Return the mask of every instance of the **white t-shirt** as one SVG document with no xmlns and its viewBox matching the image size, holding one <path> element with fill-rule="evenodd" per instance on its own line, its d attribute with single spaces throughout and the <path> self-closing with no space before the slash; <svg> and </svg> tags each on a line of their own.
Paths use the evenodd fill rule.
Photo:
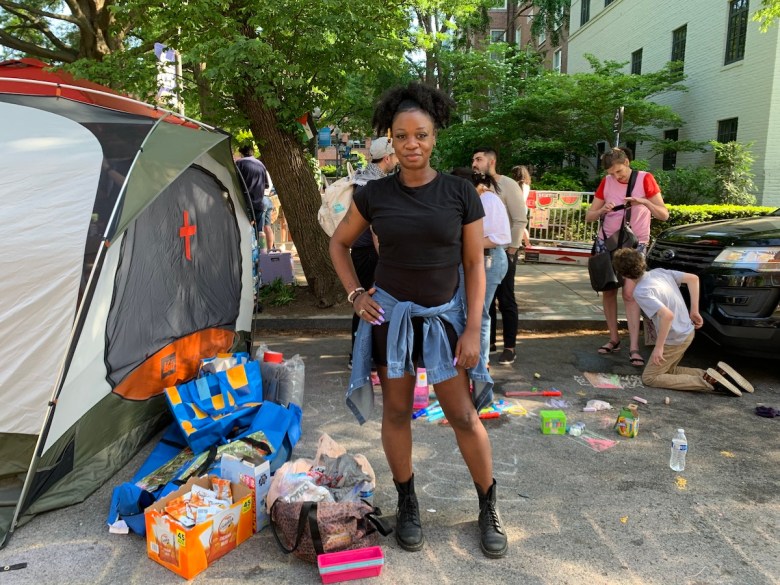
<svg viewBox="0 0 780 585">
<path fill-rule="evenodd" d="M 503 247 L 508 245 L 511 241 L 510 227 L 509 220 L 506 208 L 496 193 L 490 191 L 486 191 L 479 197 L 485 212 L 483 220 L 483 230 L 484 236 L 489 238 L 496 246 Z"/>
<path fill-rule="evenodd" d="M 685 273 L 681 272 L 657 268 L 646 272 L 638 281 L 633 294 L 634 298 L 644 313 L 651 317 L 657 330 L 659 329 L 658 311 L 664 306 L 673 312 L 674 316 L 671 327 L 666 340 L 666 345 L 681 345 L 695 328 L 690 318 L 689 312 L 679 288 Z"/>
</svg>

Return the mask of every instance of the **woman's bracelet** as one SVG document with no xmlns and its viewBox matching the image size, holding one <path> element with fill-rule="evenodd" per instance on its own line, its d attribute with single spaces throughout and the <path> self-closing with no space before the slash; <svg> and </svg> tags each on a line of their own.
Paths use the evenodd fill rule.
<svg viewBox="0 0 780 585">
<path fill-rule="evenodd" d="M 362 287 L 358 287 L 351 292 L 347 295 L 347 299 L 352 305 L 357 297 L 358 296 L 366 292 L 364 288 Z"/>
</svg>

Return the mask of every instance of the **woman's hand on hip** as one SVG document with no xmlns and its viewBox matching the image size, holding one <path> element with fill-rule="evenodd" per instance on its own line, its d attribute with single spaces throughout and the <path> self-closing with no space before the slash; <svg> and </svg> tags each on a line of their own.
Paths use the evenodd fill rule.
<svg viewBox="0 0 780 585">
<path fill-rule="evenodd" d="M 353 310 L 360 318 L 367 321 L 373 325 L 380 325 L 385 322 L 384 310 L 373 298 L 373 294 L 377 291 L 374 287 L 357 296 L 353 303 Z"/>
</svg>

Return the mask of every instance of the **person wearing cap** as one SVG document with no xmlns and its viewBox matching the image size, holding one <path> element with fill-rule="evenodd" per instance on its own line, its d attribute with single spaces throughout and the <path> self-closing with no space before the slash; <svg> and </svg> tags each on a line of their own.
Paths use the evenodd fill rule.
<svg viewBox="0 0 780 585">
<path fill-rule="evenodd" d="M 263 231 L 264 225 L 265 208 L 264 197 L 265 191 L 268 185 L 268 173 L 264 164 L 254 156 L 255 148 L 254 143 L 248 143 L 243 145 L 238 149 L 241 156 L 235 163 L 236 166 L 243 180 L 247 193 L 252 205 L 258 231 Z"/>
<path fill-rule="evenodd" d="M 370 181 L 384 177 L 391 173 L 395 168 L 398 162 L 391 141 L 385 137 L 372 139 L 369 149 L 370 162 L 362 169 L 358 169 L 353 178 L 354 190 L 355 194 Z M 361 287 L 368 290 L 374 285 L 374 275 L 378 261 L 378 250 L 371 229 L 367 228 L 355 241 L 351 248 L 350 253 Z M 351 343 L 350 348 L 354 346 L 355 337 L 360 320 L 357 314 L 353 314 L 351 328 Z M 351 370 L 352 364 L 352 353 L 350 350 L 348 366 Z"/>
</svg>

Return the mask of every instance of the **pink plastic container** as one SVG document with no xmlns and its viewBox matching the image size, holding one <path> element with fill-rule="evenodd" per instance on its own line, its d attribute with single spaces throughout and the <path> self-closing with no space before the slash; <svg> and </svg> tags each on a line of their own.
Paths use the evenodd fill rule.
<svg viewBox="0 0 780 585">
<path fill-rule="evenodd" d="M 318 556 L 317 561 L 322 582 L 326 584 L 379 576 L 384 564 L 384 559 L 381 547 L 377 546 L 331 553 L 326 553 Z"/>
</svg>

